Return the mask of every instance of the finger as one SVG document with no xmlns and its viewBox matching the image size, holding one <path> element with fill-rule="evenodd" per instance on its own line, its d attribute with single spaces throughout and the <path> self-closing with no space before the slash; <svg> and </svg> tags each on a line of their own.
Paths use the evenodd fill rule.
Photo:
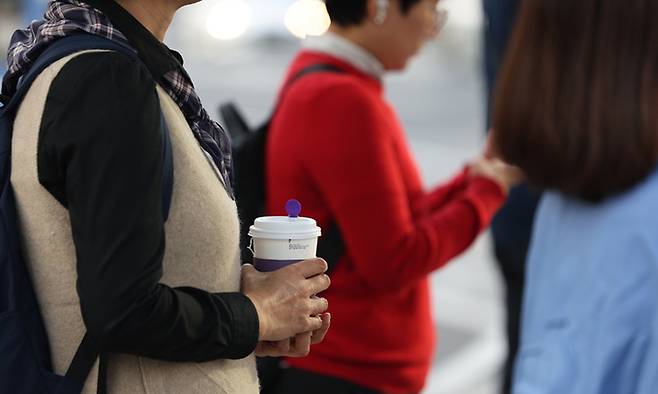
<svg viewBox="0 0 658 394">
<path fill-rule="evenodd" d="M 259 341 L 256 346 L 255 353 L 256 356 L 261 357 L 274 357 L 278 356 L 278 354 L 275 350 L 275 346 L 269 341 Z"/>
<path fill-rule="evenodd" d="M 493 129 L 489 129 L 485 143 L 484 149 L 483 152 L 483 156 L 488 159 L 492 159 L 492 158 L 496 157 L 495 152 L 493 148 Z"/>
<path fill-rule="evenodd" d="M 300 333 L 295 336 L 291 341 L 291 345 L 290 352 L 291 356 L 296 357 L 304 357 L 308 355 L 310 350 L 311 340 L 311 333 Z"/>
<path fill-rule="evenodd" d="M 275 351 L 281 355 L 286 355 L 290 353 L 291 347 L 291 340 L 290 338 L 282 340 L 278 341 L 277 340 L 274 344 L 275 349 L 273 350 Z"/>
<path fill-rule="evenodd" d="M 322 315 L 321 314 L 322 324 L 321 328 L 312 332 L 311 340 L 311 344 L 315 344 L 319 343 L 323 341 L 329 329 L 331 322 L 331 313 L 326 313 Z"/>
<path fill-rule="evenodd" d="M 319 293 L 327 289 L 331 285 L 331 281 L 328 275 L 323 274 L 308 279 L 305 284 L 307 293 L 311 295 Z"/>
<path fill-rule="evenodd" d="M 486 143 L 484 151 L 484 156 L 489 159 L 494 158 L 502 158 L 501 153 L 497 145 L 496 133 L 494 129 L 491 129 L 488 131 Z"/>
<path fill-rule="evenodd" d="M 323 322 L 321 318 L 316 316 L 309 316 L 306 321 L 306 328 L 301 331 L 307 332 L 314 331 L 320 329 L 322 326 Z"/>
<path fill-rule="evenodd" d="M 328 309 L 328 300 L 324 298 L 315 297 L 308 300 L 309 308 L 310 312 L 309 313 L 310 316 L 317 316 L 324 312 Z"/>
<path fill-rule="evenodd" d="M 252 284 L 256 278 L 257 270 L 250 264 L 244 264 L 241 269 L 241 281 L 240 285 L 242 291 L 246 291 L 251 290 Z"/>
<path fill-rule="evenodd" d="M 284 268 L 285 269 L 289 267 L 294 270 L 296 270 L 300 273 L 306 278 L 310 278 L 322 274 L 327 271 L 328 267 L 327 263 L 322 259 L 316 258 L 314 259 L 306 260 L 296 263 Z"/>
<path fill-rule="evenodd" d="M 265 357 L 269 355 L 265 352 L 264 345 L 263 346 L 262 342 L 258 342 L 254 351 L 255 355 L 259 357 Z"/>
</svg>

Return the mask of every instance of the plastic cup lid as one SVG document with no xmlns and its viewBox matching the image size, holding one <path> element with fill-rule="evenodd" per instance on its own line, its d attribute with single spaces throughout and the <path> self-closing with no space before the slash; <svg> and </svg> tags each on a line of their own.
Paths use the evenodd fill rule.
<svg viewBox="0 0 658 394">
<path fill-rule="evenodd" d="M 254 238 L 267 239 L 309 239 L 321 236 L 321 229 L 317 225 L 314 219 L 303 217 L 275 216 L 258 217 L 250 228 L 248 235 Z"/>
</svg>

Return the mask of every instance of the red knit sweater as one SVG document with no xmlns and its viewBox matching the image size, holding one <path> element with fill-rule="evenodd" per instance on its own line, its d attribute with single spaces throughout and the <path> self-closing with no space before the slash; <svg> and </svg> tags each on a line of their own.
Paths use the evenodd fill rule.
<svg viewBox="0 0 658 394">
<path fill-rule="evenodd" d="M 489 223 L 492 216 L 504 200 L 504 192 L 496 183 L 484 178 L 467 176 L 465 172 L 429 193 L 425 191 L 397 117 L 383 96 L 381 83 L 338 59 L 317 52 L 304 51 L 293 61 L 288 77 L 308 65 L 318 63 L 334 64 L 344 69 L 347 74 L 319 73 L 305 76 L 292 84 L 284 96 L 270 129 L 266 158 L 267 207 L 270 214 L 282 214 L 285 201 L 295 197 L 303 203 L 303 216 L 314 217 L 322 227 L 337 222 L 346 245 L 346 252 L 331 275 L 333 285 L 322 295 L 329 300 L 332 326 L 323 343 L 313 347 L 308 358 L 287 360 L 294 367 L 341 378 L 385 393 L 400 394 L 417 393 L 422 389 L 431 364 L 435 342 L 427 276 L 465 250 Z"/>
</svg>

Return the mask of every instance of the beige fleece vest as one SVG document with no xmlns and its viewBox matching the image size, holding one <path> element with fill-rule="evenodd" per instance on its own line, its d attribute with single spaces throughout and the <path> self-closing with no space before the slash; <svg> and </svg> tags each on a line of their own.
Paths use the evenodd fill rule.
<svg viewBox="0 0 658 394">
<path fill-rule="evenodd" d="M 37 172 L 37 141 L 47 95 L 52 82 L 66 63 L 77 55 L 72 55 L 53 64 L 40 75 L 32 86 L 18 112 L 14 129 L 11 183 L 15 193 L 25 256 L 31 272 L 50 342 L 55 373 L 64 374 L 85 332 L 76 291 L 76 258 L 68 213 L 39 183 Z M 193 135 L 180 109 L 159 86 L 157 92 L 171 136 L 174 162 L 174 185 L 170 214 L 166 227 L 166 248 L 163 265 L 164 271 L 163 283 L 172 286 L 192 286 L 212 292 L 238 292 L 240 281 L 239 250 L 239 223 L 235 204 L 225 191 L 212 164 L 207 159 Z M 258 382 L 253 354 L 242 361 L 222 360 L 204 363 L 174 363 L 127 355 L 111 354 L 108 366 L 108 391 L 112 394 L 210 393 L 233 394 L 258 393 Z M 84 394 L 96 393 L 97 369 L 96 365 L 85 384 Z"/>
</svg>

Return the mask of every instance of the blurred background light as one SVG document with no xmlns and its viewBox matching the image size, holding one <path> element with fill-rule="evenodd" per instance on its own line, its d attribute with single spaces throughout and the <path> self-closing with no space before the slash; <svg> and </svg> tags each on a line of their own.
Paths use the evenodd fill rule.
<svg viewBox="0 0 658 394">
<path fill-rule="evenodd" d="M 287 10 L 284 21 L 286 28 L 294 35 L 299 38 L 303 39 L 309 36 L 316 36 L 321 35 L 328 30 L 330 23 L 330 19 L 323 1 L 317 0 L 297 0 Z"/>
<path fill-rule="evenodd" d="M 440 0 L 440 6 L 441 8 L 449 11 L 449 24 L 460 29 L 476 30 L 481 28 L 483 23 L 483 11 L 480 5 L 477 1 L 470 0 L 466 1 L 462 0 Z"/>
<path fill-rule="evenodd" d="M 251 6 L 244 0 L 220 0 L 211 10 L 206 19 L 206 27 L 207 31 L 212 37 L 222 40 L 231 40 L 239 37 L 246 32 L 249 27 L 251 20 Z"/>
</svg>

